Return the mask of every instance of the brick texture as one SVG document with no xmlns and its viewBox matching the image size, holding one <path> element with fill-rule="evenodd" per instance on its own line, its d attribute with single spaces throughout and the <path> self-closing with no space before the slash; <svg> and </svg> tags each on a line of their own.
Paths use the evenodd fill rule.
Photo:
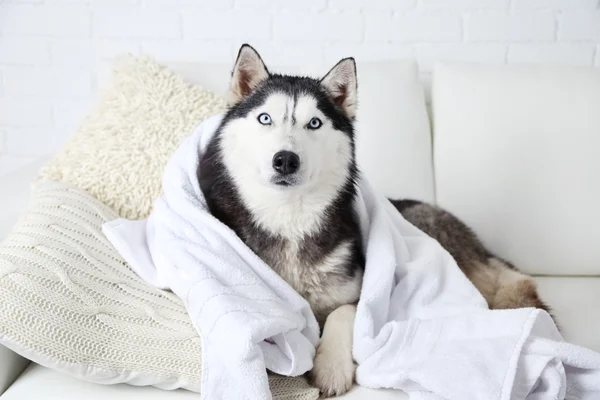
<svg viewBox="0 0 600 400">
<path fill-rule="evenodd" d="M 454 61 L 484 63 L 495 64 L 502 64 L 506 58 L 507 47 L 502 44 L 482 44 L 463 43 L 459 44 L 428 44 L 418 45 L 416 49 L 416 54 L 421 70 L 426 73 L 431 72 L 435 63 L 439 61 Z"/>
<path fill-rule="evenodd" d="M 34 5 L 22 5 L 2 4 L 0 7 L 0 33 L 8 35 L 63 37 L 88 37 L 90 33 L 90 10 L 82 7 L 45 5 L 38 6 Z"/>
<path fill-rule="evenodd" d="M 413 13 L 411 12 L 399 16 L 393 20 L 391 35 L 391 41 L 416 43 L 423 42 L 458 42 L 462 41 L 462 32 L 461 19 L 459 15 L 440 13 L 427 14 L 420 12 Z"/>
<path fill-rule="evenodd" d="M 510 46 L 507 59 L 509 63 L 526 63 L 564 65 L 578 66 L 581 65 L 592 65 L 595 51 L 595 46 L 591 44 L 577 43 L 575 44 L 543 45 L 537 44 L 515 44 Z"/>
<path fill-rule="evenodd" d="M 554 14 L 549 12 L 527 12 L 512 14 L 501 12 L 476 12 L 467 16 L 465 23 L 465 37 L 467 41 L 480 42 L 550 42 L 555 41 L 556 35 L 556 18 Z"/>
<path fill-rule="evenodd" d="M 231 63 L 240 45 L 246 41 L 256 46 L 268 63 L 287 64 L 325 63 L 332 64 L 342 57 L 353 56 L 362 61 L 402 58 L 412 58 L 418 61 L 425 84 L 429 84 L 431 71 L 435 62 L 449 60 L 500 64 L 527 63 L 600 67 L 600 1 L 594 0 L 219 0 L 0 0 L 0 170 L 30 157 L 53 152 L 74 130 L 97 98 L 99 90 L 105 83 L 114 57 L 122 53 L 146 53 L 166 62 L 206 62 Z"/>
<path fill-rule="evenodd" d="M 42 38 L 16 37 L 12 38 L 0 37 L 0 63 L 7 65 L 44 65 L 48 63 L 50 58 L 49 54 L 48 40 Z"/>
<path fill-rule="evenodd" d="M 527 9 L 532 10 L 554 10 L 558 11 L 565 10 L 574 10 L 578 9 L 593 10 L 598 7 L 598 0 L 513 0 L 513 6 L 515 10 L 523 10 Z"/>
<path fill-rule="evenodd" d="M 558 35 L 558 39 L 562 41 L 587 41 L 600 42 L 600 11 L 577 11 L 575 12 L 566 12 L 559 15 Z"/>
<path fill-rule="evenodd" d="M 446 10 L 450 9 L 475 10 L 507 10 L 511 0 L 433 0 L 421 0 L 419 4 L 422 9 L 429 10 L 438 10 L 442 9 Z"/>
<path fill-rule="evenodd" d="M 51 104 L 47 101 L 27 99 L 4 98 L 0 98 L 0 124 L 3 128 L 12 127 L 52 126 Z"/>
<path fill-rule="evenodd" d="M 356 12 L 345 12 L 341 13 L 333 12 L 314 14 L 307 13 L 303 14 L 292 12 L 286 12 L 279 15 L 274 22 L 274 29 L 275 37 L 284 41 L 289 41 L 297 43 L 306 42 L 316 43 L 317 44 L 329 41 L 359 43 L 363 40 L 364 32 L 364 24 L 362 15 Z"/>
<path fill-rule="evenodd" d="M 182 28 L 184 38 L 199 39 L 218 39 L 233 40 L 239 38 L 245 38 L 246 40 L 261 39 L 269 39 L 271 34 L 271 18 L 269 14 L 255 11 L 235 11 L 223 12 L 203 10 L 191 11 L 182 13 Z"/>
<path fill-rule="evenodd" d="M 104 37 L 140 38 L 153 37 L 176 38 L 181 36 L 179 20 L 179 16 L 177 12 L 171 10 L 157 9 L 140 9 L 132 7 L 123 9 L 118 7 L 113 7 L 105 9 L 100 9 L 95 12 L 93 18 L 93 32 L 96 37 Z"/>
<path fill-rule="evenodd" d="M 91 76 L 90 72 L 86 70 L 37 67 L 4 67 L 2 70 L 5 96 L 11 96 L 16 98 L 27 97 L 64 98 L 85 98 L 91 96 Z"/>
</svg>

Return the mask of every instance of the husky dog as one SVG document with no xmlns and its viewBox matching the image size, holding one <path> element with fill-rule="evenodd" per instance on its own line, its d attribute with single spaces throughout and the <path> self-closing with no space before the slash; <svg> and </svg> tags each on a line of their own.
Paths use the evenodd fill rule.
<svg viewBox="0 0 600 400">
<path fill-rule="evenodd" d="M 352 387 L 355 368 L 352 357 L 352 339 L 356 304 L 359 298 L 365 263 L 358 221 L 353 209 L 358 173 L 355 159 L 354 122 L 357 106 L 357 79 L 355 61 L 351 58 L 342 59 L 322 79 L 274 74 L 269 72 L 258 53 L 248 45 L 242 45 L 233 70 L 229 96 L 229 108 L 200 161 L 198 179 L 211 213 L 228 226 L 267 264 L 307 300 L 323 330 L 310 378 L 325 396 L 340 395 Z M 516 271 L 512 266 L 487 252 L 471 231 L 457 219 L 440 209 L 413 201 L 395 201 L 395 205 L 409 221 L 435 238 L 454 256 L 462 269 L 484 295 L 492 308 L 509 308 L 527 306 L 543 307 L 532 280 Z"/>
</svg>

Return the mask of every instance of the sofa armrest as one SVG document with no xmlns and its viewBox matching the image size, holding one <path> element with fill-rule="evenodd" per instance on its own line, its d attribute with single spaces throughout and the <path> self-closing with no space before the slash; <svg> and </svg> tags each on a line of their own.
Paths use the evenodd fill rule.
<svg viewBox="0 0 600 400">
<path fill-rule="evenodd" d="M 40 168 L 48 161 L 44 158 L 33 162 L 19 169 L 4 175 L 0 176 L 0 242 L 9 233 L 21 214 L 26 210 L 29 203 L 29 199 L 31 183 L 37 174 Z"/>
<path fill-rule="evenodd" d="M 31 182 L 37 173 L 39 169 L 46 161 L 45 159 L 40 159 L 20 169 L 0 177 L 0 241 L 8 234 L 20 216 L 26 209 L 29 202 L 30 190 Z M 0 396 L 8 388 L 23 371 L 30 361 L 18 355 L 4 346 L 0 345 Z"/>
<path fill-rule="evenodd" d="M 24 370 L 26 368 L 30 361 L 18 355 L 0 344 L 0 396 L 4 393 Z"/>
</svg>

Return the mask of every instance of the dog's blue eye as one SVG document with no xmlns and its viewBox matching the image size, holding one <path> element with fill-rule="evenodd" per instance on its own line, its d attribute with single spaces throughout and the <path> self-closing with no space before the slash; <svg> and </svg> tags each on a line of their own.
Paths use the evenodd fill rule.
<svg viewBox="0 0 600 400">
<path fill-rule="evenodd" d="M 317 129 L 321 127 L 322 125 L 322 121 L 318 118 L 314 117 L 309 121 L 308 128 L 311 129 Z"/>
<path fill-rule="evenodd" d="M 266 113 L 261 113 L 258 117 L 259 124 L 260 123 L 264 125 L 271 125 L 272 121 L 270 116 Z"/>
</svg>

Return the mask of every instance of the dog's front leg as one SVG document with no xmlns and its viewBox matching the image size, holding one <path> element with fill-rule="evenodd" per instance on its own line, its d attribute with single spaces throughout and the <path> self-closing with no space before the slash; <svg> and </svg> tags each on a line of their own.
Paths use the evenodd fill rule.
<svg viewBox="0 0 600 400">
<path fill-rule="evenodd" d="M 326 396 L 336 396 L 345 393 L 352 387 L 354 378 L 355 368 L 352 355 L 353 332 L 356 310 L 356 305 L 343 305 L 332 312 L 326 320 L 320 342 L 317 348 L 311 378 L 313 384 Z"/>
</svg>

